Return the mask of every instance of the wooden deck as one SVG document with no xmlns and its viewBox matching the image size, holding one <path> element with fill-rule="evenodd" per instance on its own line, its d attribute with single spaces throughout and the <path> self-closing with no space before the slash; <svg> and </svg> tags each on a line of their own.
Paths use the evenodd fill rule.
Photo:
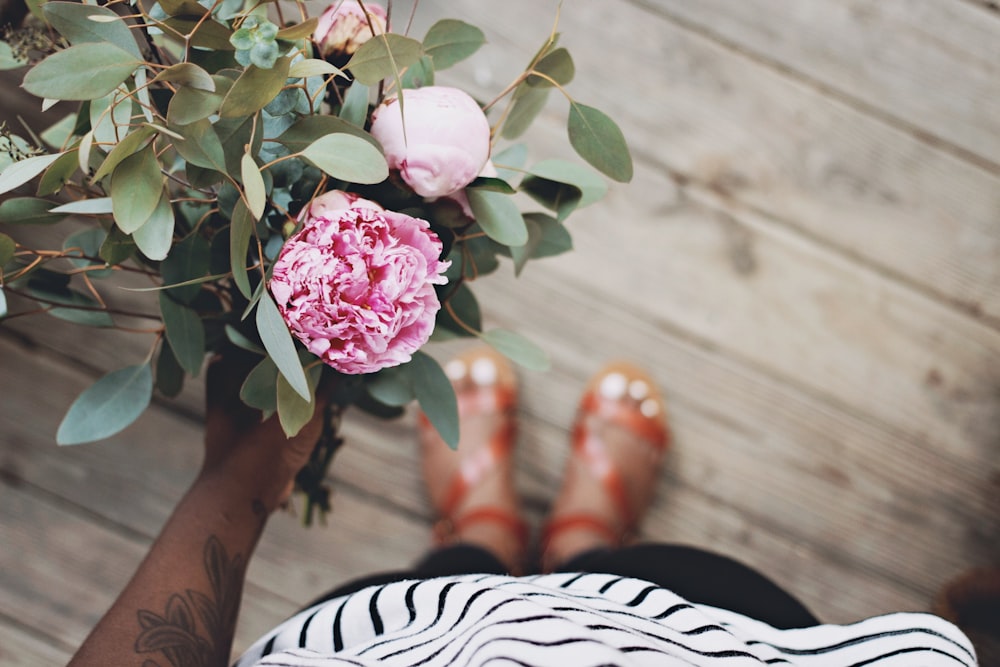
<svg viewBox="0 0 1000 667">
<path fill-rule="evenodd" d="M 522 331 L 551 351 L 552 372 L 523 374 L 521 486 L 534 519 L 543 516 L 566 454 L 566 433 L 582 383 L 610 356 L 645 362 L 669 396 L 676 439 L 645 537 L 694 544 L 740 557 L 788 587 L 827 621 L 843 622 L 891 610 L 926 610 L 940 585 L 970 566 L 1000 562 L 1000 16 L 993 2 L 966 0 L 744 0 L 572 0 L 564 5 L 560 30 L 578 65 L 573 96 L 616 117 L 637 157 L 635 181 L 571 220 L 576 252 L 532 265 L 516 281 L 508 268 L 474 286 L 491 322 Z M 134 426 L 105 443 L 61 449 L 54 444 L 55 428 L 73 398 L 100 374 L 142 358 L 150 341 L 140 336 L 111 335 L 51 320 L 19 319 L 0 326 L 0 664 L 35 665 L 63 662 L 113 600 L 197 468 L 200 450 L 200 386 L 189 386 L 179 402 L 158 403 Z M 431 517 L 421 491 L 411 417 L 387 424 L 351 414 L 344 428 L 350 443 L 335 464 L 336 507 L 327 527 L 303 530 L 290 515 L 273 519 L 252 568 L 236 645 L 241 648 L 327 586 L 370 571 L 406 566 L 427 547 Z M 477 0 L 423 0 L 415 33 L 445 15 L 482 25 L 491 41 L 473 62 L 444 77 L 487 94 L 501 89 L 544 40 L 556 3 L 506 0 L 484 15 Z M 567 155 L 564 102 L 554 98 L 533 137 L 538 158 Z"/>
</svg>

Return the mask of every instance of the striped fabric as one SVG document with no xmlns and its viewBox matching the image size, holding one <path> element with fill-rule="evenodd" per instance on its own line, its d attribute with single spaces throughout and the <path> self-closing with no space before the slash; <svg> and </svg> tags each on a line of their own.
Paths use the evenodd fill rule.
<svg viewBox="0 0 1000 667">
<path fill-rule="evenodd" d="M 236 662 L 237 667 L 256 665 L 312 667 L 395 665 L 456 665 L 473 666 L 518 665 L 599 666 L 608 665 L 721 665 L 739 667 L 747 665 L 964 666 L 977 664 L 971 645 L 961 632 L 942 619 L 926 614 L 898 613 L 843 626 L 826 625 L 803 629 L 779 630 L 732 612 L 689 603 L 671 592 L 644 581 L 610 575 L 570 573 L 517 578 L 497 575 L 469 575 L 399 582 L 373 587 L 301 612 L 255 644 Z"/>
</svg>

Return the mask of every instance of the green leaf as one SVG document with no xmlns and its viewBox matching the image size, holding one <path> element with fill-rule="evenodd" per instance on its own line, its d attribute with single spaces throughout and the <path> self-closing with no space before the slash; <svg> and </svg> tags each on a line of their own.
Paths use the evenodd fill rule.
<svg viewBox="0 0 1000 667">
<path fill-rule="evenodd" d="M 184 371 L 172 350 L 168 341 L 164 340 L 161 345 L 160 352 L 157 359 L 156 374 L 156 387 L 163 396 L 172 398 L 178 395 L 182 390 L 185 377 Z"/>
<path fill-rule="evenodd" d="M 319 17 L 312 17 L 298 24 L 289 26 L 282 28 L 275 34 L 275 39 L 293 41 L 310 37 L 316 29 L 319 21 Z"/>
<path fill-rule="evenodd" d="M 106 262 L 99 258 L 100 249 L 107 235 L 101 227 L 89 227 L 76 232 L 66 237 L 63 243 L 63 252 L 71 252 L 72 257 L 67 260 L 75 267 L 80 269 L 101 266 L 106 266 Z M 113 272 L 110 268 L 98 270 L 89 270 L 86 275 L 92 279 L 109 277 Z"/>
<path fill-rule="evenodd" d="M 317 76 L 326 76 L 333 74 L 344 78 L 348 78 L 343 71 L 324 60 L 318 59 L 304 59 L 291 64 L 288 74 L 290 78 L 307 78 Z"/>
<path fill-rule="evenodd" d="M 434 85 L 434 74 L 433 61 L 426 55 L 412 65 L 407 68 L 401 78 L 402 87 L 409 89 L 421 88 L 421 87 Z"/>
<path fill-rule="evenodd" d="M 395 407 L 406 405 L 416 398 L 414 391 L 404 366 L 397 366 L 380 370 L 368 381 L 367 388 L 370 395 L 383 404 Z"/>
<path fill-rule="evenodd" d="M 171 130 L 183 136 L 184 140 L 175 140 L 173 144 L 179 154 L 190 163 L 197 166 L 225 173 L 226 169 L 225 154 L 220 140 L 214 128 L 207 118 L 181 127 L 172 127 Z"/>
<path fill-rule="evenodd" d="M 450 381 L 438 363 L 433 358 L 422 352 L 414 352 L 412 360 L 406 366 L 411 385 L 422 410 L 447 445 L 453 449 L 457 448 L 459 439 L 459 426 L 456 395 Z"/>
<path fill-rule="evenodd" d="M 99 256 L 112 266 L 120 264 L 130 258 L 133 254 L 136 248 L 134 240 L 116 227 L 112 227 L 100 249 Z"/>
<path fill-rule="evenodd" d="M 297 434 L 311 419 L 315 411 L 315 401 L 313 397 L 316 383 L 313 377 L 318 379 L 319 373 L 309 372 L 307 376 L 310 392 L 309 400 L 306 400 L 297 393 L 282 375 L 278 376 L 276 381 L 277 411 L 282 428 L 286 436 L 290 438 Z M 322 371 L 317 366 L 314 371 Z"/>
<path fill-rule="evenodd" d="M 8 42 L 0 41 L 0 71 L 7 70 L 18 69 L 30 63 L 26 59 L 16 58 Z"/>
<path fill-rule="evenodd" d="M 198 18 L 208 13 L 209 9 L 202 6 L 194 0 L 158 0 L 158 4 L 167 16 L 176 17 L 182 16 Z"/>
<path fill-rule="evenodd" d="M 359 82 L 356 82 L 350 86 L 345 94 L 344 102 L 339 112 L 338 116 L 342 119 L 355 126 L 364 126 L 367 117 L 369 106 L 369 87 Z"/>
<path fill-rule="evenodd" d="M 170 203 L 168 191 L 165 189 L 162 197 L 150 218 L 137 230 L 131 234 L 137 247 L 147 258 L 157 261 L 165 259 L 170 251 L 175 221 L 172 207 Z"/>
<path fill-rule="evenodd" d="M 76 149 L 61 155 L 44 173 L 40 180 L 37 192 L 38 196 L 47 196 L 57 193 L 78 170 L 78 158 Z"/>
<path fill-rule="evenodd" d="M 500 178 L 492 177 L 478 177 L 466 187 L 471 188 L 511 195 L 517 192 L 507 181 Z"/>
<path fill-rule="evenodd" d="M 249 373 L 240 390 L 240 399 L 249 406 L 267 412 L 273 412 L 277 410 L 277 390 L 278 368 L 270 357 L 265 356 Z"/>
<path fill-rule="evenodd" d="M 14 163 L 5 168 L 0 175 L 0 195 L 8 192 L 30 181 L 45 170 L 63 155 L 62 153 L 47 155 L 43 155 L 27 158 Z"/>
<path fill-rule="evenodd" d="M 165 292 L 160 292 L 159 299 L 160 308 L 166 332 L 166 337 L 178 361 L 183 369 L 193 376 L 198 376 L 205 354 L 205 334 L 204 327 L 200 318 L 194 310 L 175 301 Z"/>
<path fill-rule="evenodd" d="M 183 87 L 178 90 L 171 99 L 168 106 L 167 119 L 171 125 L 186 125 L 207 118 L 218 111 L 223 98 L 216 93 L 194 88 Z"/>
<path fill-rule="evenodd" d="M 614 180 L 621 182 L 629 182 L 633 174 L 633 163 L 624 136 L 619 128 L 610 117 L 597 109 L 575 102 L 571 102 L 568 123 L 568 131 L 570 143 L 580 156 L 597 169 Z"/>
<path fill-rule="evenodd" d="M 152 146 L 148 146 L 125 159 L 114 169 L 110 192 L 115 220 L 120 229 L 127 233 L 135 233 L 152 215 L 162 198 L 164 189 L 163 178 L 160 171 L 160 165 Z"/>
<path fill-rule="evenodd" d="M 107 95 L 95 100 L 91 100 L 89 104 L 89 113 L 94 143 L 106 145 L 115 144 L 129 132 L 132 119 L 132 110 L 133 104 L 126 86 L 122 85 Z"/>
<path fill-rule="evenodd" d="M 77 130 L 78 115 L 75 113 L 71 113 L 47 128 L 40 136 L 44 143 L 58 151 L 67 143 Z"/>
<path fill-rule="evenodd" d="M 529 259 L 557 255 L 572 249 L 572 240 L 569 233 L 560 221 L 540 213 L 531 213 L 523 215 L 529 234 L 529 241 L 523 246 L 510 248 L 511 257 L 514 262 L 515 276 L 519 276 Z"/>
<path fill-rule="evenodd" d="M 112 205 L 112 201 L 110 197 L 99 197 L 101 198 L 84 199 L 62 205 L 52 209 L 51 212 L 55 213 L 81 215 L 103 215 L 112 213 L 113 209 Z"/>
<path fill-rule="evenodd" d="M 66 216 L 51 211 L 55 208 L 55 203 L 46 200 L 27 197 L 10 198 L 0 204 L 0 224 L 51 224 L 61 221 Z"/>
<path fill-rule="evenodd" d="M 241 293 L 248 299 L 251 295 L 251 288 L 247 271 L 247 254 L 250 240 L 253 234 L 254 222 L 252 215 L 243 200 L 238 200 L 235 206 L 231 221 L 230 240 L 230 264 L 233 275 L 234 281 Z"/>
<path fill-rule="evenodd" d="M 241 176 L 243 183 L 247 202 L 254 221 L 261 219 L 264 214 L 267 202 L 267 197 L 265 184 L 258 167 L 252 155 L 244 153 L 241 162 Z"/>
<path fill-rule="evenodd" d="M 544 371 L 550 369 L 550 362 L 546 353 L 536 345 L 519 334 L 512 331 L 501 329 L 494 329 L 482 334 L 481 338 L 499 352 L 528 370 Z"/>
<path fill-rule="evenodd" d="M 369 86 L 378 84 L 382 80 L 393 76 L 404 68 L 416 63 L 422 55 L 422 44 L 415 40 L 392 33 L 386 33 L 369 40 L 358 49 L 344 68 L 350 71 L 357 81 Z"/>
<path fill-rule="evenodd" d="M 523 83 L 516 91 L 514 104 L 504 123 L 501 134 L 505 138 L 511 140 L 521 136 L 528 128 L 545 106 L 551 88 L 532 87 Z"/>
<path fill-rule="evenodd" d="M 293 340 L 272 298 L 265 290 L 260 297 L 256 315 L 256 322 L 259 334 L 266 350 L 293 390 L 304 399 L 309 400 L 310 393 L 306 377 L 296 352 Z"/>
<path fill-rule="evenodd" d="M 474 335 L 468 329 L 478 332 L 482 330 L 482 317 L 478 302 L 468 284 L 463 281 L 448 300 L 448 304 L 457 317 L 453 317 L 448 309 L 442 308 L 437 314 L 437 327 L 444 327 L 461 337 Z"/>
<path fill-rule="evenodd" d="M 100 328 L 113 326 L 114 322 L 111 316 L 105 310 L 100 310 L 101 305 L 91 297 L 75 291 L 66 286 L 49 285 L 44 282 L 33 277 L 28 284 L 28 291 L 30 295 L 38 299 L 43 299 L 42 305 L 50 309 L 45 312 L 53 317 L 78 324 Z M 52 303 L 65 305 L 70 307 L 51 307 Z"/>
<path fill-rule="evenodd" d="M 185 35 L 190 35 L 190 45 L 216 51 L 233 51 L 234 47 L 229 43 L 232 32 L 229 28 L 211 19 L 203 21 L 197 18 L 169 18 L 161 23 Z M 178 36 L 170 30 L 164 30 L 164 34 L 170 39 L 178 40 Z"/>
<path fill-rule="evenodd" d="M 572 185 L 579 189 L 581 193 L 579 207 L 587 206 L 598 201 L 604 197 L 607 192 L 607 184 L 600 176 L 587 167 L 577 163 L 556 159 L 550 159 L 537 163 L 528 170 L 530 174 L 551 181 Z"/>
<path fill-rule="evenodd" d="M 443 19 L 434 24 L 429 30 L 423 41 L 424 52 L 433 59 L 435 69 L 442 70 L 452 66 L 474 54 L 486 41 L 484 33 L 477 27 L 455 19 Z"/>
<path fill-rule="evenodd" d="M 237 329 L 230 324 L 226 324 L 224 329 L 227 338 L 231 343 L 240 348 L 266 357 L 266 350 L 258 344 L 250 339 Z"/>
<path fill-rule="evenodd" d="M 496 192 L 486 190 L 468 189 L 466 191 L 472 211 L 476 220 L 488 236 L 499 243 L 509 246 L 517 246 L 524 245 L 528 239 L 527 229 L 519 209 L 510 196 Z"/>
<path fill-rule="evenodd" d="M 318 115 L 310 115 L 300 119 L 278 136 L 276 140 L 294 152 L 300 152 L 317 140 L 327 135 L 338 133 L 344 133 L 359 137 L 366 140 L 374 146 L 378 146 L 378 142 L 362 128 L 336 116 Z"/>
<path fill-rule="evenodd" d="M 150 137 L 157 133 L 152 127 L 144 126 L 126 135 L 110 152 L 92 178 L 95 183 L 111 173 L 122 161 L 136 153 Z"/>
<path fill-rule="evenodd" d="M 90 100 L 102 97 L 112 92 L 134 72 L 141 62 L 124 50 L 106 42 L 80 44 L 50 55 L 29 71 L 24 78 L 23 87 L 32 94 L 47 99 L 72 100 Z"/>
<path fill-rule="evenodd" d="M 254 114 L 273 100 L 284 86 L 288 75 L 290 60 L 287 56 L 278 60 L 272 69 L 262 69 L 252 65 L 245 70 L 235 82 L 222 102 L 219 112 L 221 118 L 235 118 Z"/>
<path fill-rule="evenodd" d="M 565 220 L 579 205 L 582 198 L 582 191 L 574 185 L 549 180 L 536 177 L 527 177 L 521 182 L 520 189 L 542 205 L 557 213 L 559 220 Z"/>
<path fill-rule="evenodd" d="M 210 247 L 208 242 L 198 234 L 193 234 L 171 248 L 169 255 L 160 265 L 160 272 L 164 285 L 175 285 L 202 278 L 208 273 L 210 259 Z M 201 283 L 189 283 L 181 286 L 173 287 L 167 290 L 167 294 L 180 303 L 189 305 L 201 290 Z"/>
<path fill-rule="evenodd" d="M 380 150 L 367 141 L 351 134 L 338 133 L 321 137 L 301 151 L 300 155 L 332 177 L 360 184 L 373 184 L 380 183 L 388 177 L 388 166 L 385 158 Z"/>
<path fill-rule="evenodd" d="M 0 233 L 0 274 L 2 274 L 3 266 L 7 264 L 13 257 L 16 250 L 16 244 L 14 240 L 6 234 Z"/>
<path fill-rule="evenodd" d="M 152 82 L 162 81 L 171 82 L 187 88 L 192 88 L 207 92 L 215 92 L 216 88 L 215 82 L 210 74 L 205 70 L 197 65 L 187 62 L 182 62 L 173 65 L 163 70 L 153 78 Z"/>
<path fill-rule="evenodd" d="M 70 2 L 57 2 L 51 1 L 43 3 L 42 10 L 47 21 L 73 45 L 89 43 L 105 42 L 115 45 L 137 59 L 141 60 L 142 56 L 131 31 L 122 18 L 111 10 L 104 7 Z"/>
<path fill-rule="evenodd" d="M 152 394 L 152 372 L 149 364 L 145 363 L 114 371 L 104 376 L 81 394 L 74 402 L 59 426 L 56 438 L 58 445 L 72 445 L 104 439 L 118 433 L 137 419 L 149 404 Z"/>
<path fill-rule="evenodd" d="M 575 67 L 569 52 L 564 48 L 559 48 L 550 52 L 535 65 L 533 71 L 546 75 L 557 84 L 564 86 L 571 82 L 575 74 Z M 544 87 L 552 87 L 553 83 L 547 79 L 536 75 L 532 75 L 527 78 L 526 83 L 531 86 Z"/>
<path fill-rule="evenodd" d="M 0 319 L 3 319 L 8 313 L 8 309 L 6 297 L 4 292 L 2 286 L 0 286 Z"/>
</svg>

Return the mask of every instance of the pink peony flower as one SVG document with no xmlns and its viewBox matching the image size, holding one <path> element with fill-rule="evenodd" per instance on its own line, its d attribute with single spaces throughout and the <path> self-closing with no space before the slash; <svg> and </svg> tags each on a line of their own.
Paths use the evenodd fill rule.
<svg viewBox="0 0 1000 667">
<path fill-rule="evenodd" d="M 490 155 L 490 127 L 485 115 L 473 98 L 463 91 L 451 87 L 429 86 L 404 90 L 405 136 L 398 98 L 394 97 L 383 102 L 372 114 L 371 134 L 381 143 L 390 168 L 398 170 L 403 180 L 418 194 L 425 197 L 439 197 L 453 193 L 471 183 L 484 167 Z"/>
<path fill-rule="evenodd" d="M 281 313 L 293 334 L 313 353 L 335 369 L 346 374 L 368 373 L 406 362 L 429 339 L 440 304 L 432 286 L 447 282 L 442 274 L 450 264 L 438 260 L 443 245 L 424 220 L 382 209 L 379 205 L 347 193 L 332 192 L 314 200 L 303 216 L 304 228 L 286 241 L 274 265 L 270 288 Z"/>
<path fill-rule="evenodd" d="M 314 40 L 323 58 L 341 58 L 353 55 L 359 48 L 376 34 L 382 34 L 386 31 L 387 14 L 383 7 L 372 2 L 365 2 L 364 6 L 368 13 L 368 17 L 356 0 L 341 0 L 329 6 L 320 17 L 314 35 Z"/>
</svg>

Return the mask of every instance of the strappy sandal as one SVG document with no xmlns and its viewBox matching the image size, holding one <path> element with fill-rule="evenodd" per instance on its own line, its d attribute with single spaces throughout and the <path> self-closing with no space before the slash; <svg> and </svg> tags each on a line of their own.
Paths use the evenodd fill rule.
<svg viewBox="0 0 1000 667">
<path fill-rule="evenodd" d="M 591 378 L 580 402 L 571 437 L 572 447 L 567 469 L 574 464 L 598 482 L 613 507 L 613 520 L 589 511 L 557 507 L 542 532 L 541 547 L 541 561 L 546 572 L 558 564 L 550 550 L 556 537 L 571 531 L 589 531 L 597 535 L 602 543 L 614 548 L 629 544 L 635 539 L 639 522 L 651 501 L 661 464 L 670 441 L 664 401 L 651 378 L 641 369 L 625 363 L 615 363 L 608 366 Z M 601 433 L 608 428 L 617 428 L 627 432 L 631 445 L 642 447 L 644 451 L 630 451 L 623 455 L 649 457 L 642 479 L 624 479 Z M 629 494 L 626 484 L 638 484 L 647 486 L 638 493 Z"/>
<path fill-rule="evenodd" d="M 441 546 L 461 542 L 461 534 L 474 524 L 485 522 L 496 523 L 507 529 L 516 541 L 518 568 L 522 565 L 529 535 L 528 527 L 515 510 L 488 504 L 461 509 L 472 490 L 512 457 L 516 434 L 515 412 L 517 401 L 516 375 L 509 362 L 490 348 L 474 348 L 454 358 L 445 365 L 445 371 L 451 380 L 459 400 L 460 418 L 495 413 L 501 416 L 501 424 L 484 443 L 468 442 L 463 432 L 457 452 L 449 451 L 424 415 L 419 414 L 424 446 L 424 476 L 427 481 L 433 479 L 434 471 L 430 468 L 435 455 L 447 455 L 460 457 L 457 468 L 447 483 L 443 494 L 436 494 L 428 484 L 432 502 L 439 517 L 434 529 L 435 542 Z M 431 447 L 438 448 L 437 452 L 427 451 Z"/>
</svg>

